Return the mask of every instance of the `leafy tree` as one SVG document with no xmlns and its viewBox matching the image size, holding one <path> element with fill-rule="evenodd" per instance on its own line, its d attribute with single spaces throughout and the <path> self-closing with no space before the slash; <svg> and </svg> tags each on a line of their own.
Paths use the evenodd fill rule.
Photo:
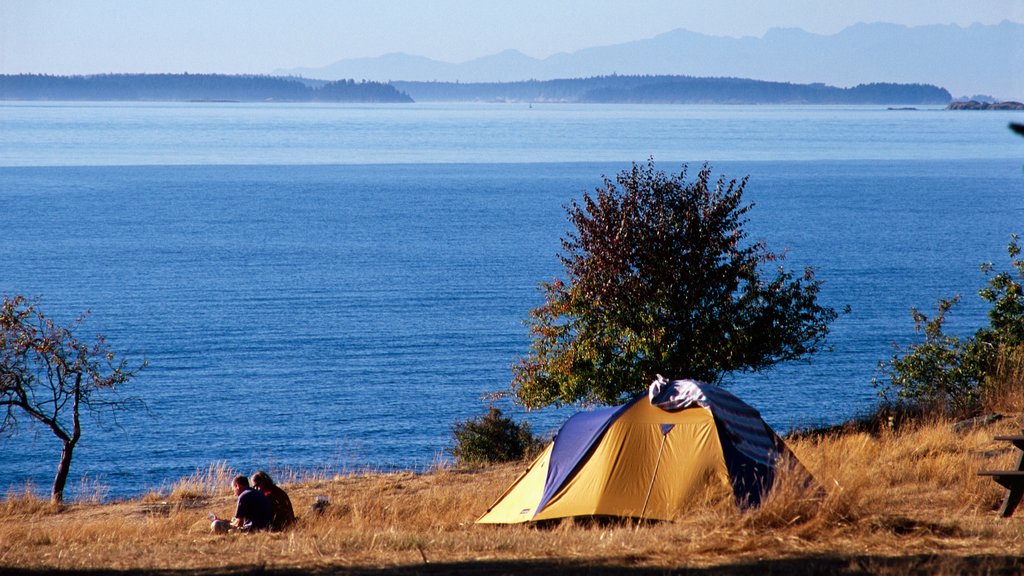
<svg viewBox="0 0 1024 576">
<path fill-rule="evenodd" d="M 835 311 L 818 303 L 820 284 L 809 267 L 798 275 L 781 268 L 768 269 L 783 256 L 769 251 L 764 241 L 748 242 L 744 226 L 752 206 L 741 199 L 747 180 L 712 180 L 710 166 L 704 165 L 693 182 L 688 182 L 685 164 L 678 175 L 667 175 L 650 160 L 644 165 L 634 165 L 566 209 L 575 232 L 562 239 L 562 259 L 567 279 L 540 284 L 546 302 L 530 312 L 529 324 L 532 337 L 531 351 L 513 367 L 512 393 L 526 407 L 586 403 L 613 404 L 644 389 L 657 373 L 718 383 L 730 371 L 765 369 L 779 362 L 801 358 L 822 349 Z"/>
<path fill-rule="evenodd" d="M 896 352 L 889 361 L 879 364 L 884 380 L 874 379 L 874 384 L 885 401 L 927 405 L 961 415 L 979 412 L 984 389 L 995 372 L 1000 350 L 1024 347 L 1024 260 L 1020 259 L 1021 249 L 1017 235 L 1012 235 L 1007 249 L 1012 270 L 995 273 L 993 263 L 982 264 L 982 270 L 989 278 L 987 285 L 979 291 L 979 296 L 991 305 L 988 313 L 989 325 L 978 329 L 974 335 L 960 338 L 946 334 L 942 329 L 946 314 L 959 302 L 959 297 L 940 300 L 935 318 L 930 319 L 915 309 L 911 310 L 916 330 L 923 333 L 925 341 L 903 348 L 896 346 Z"/>
<path fill-rule="evenodd" d="M 83 410 L 103 412 L 125 409 L 140 402 L 132 398 L 120 398 L 112 394 L 129 381 L 147 362 L 130 369 L 124 359 L 117 360 L 103 336 L 99 336 L 91 343 L 79 339 L 74 333 L 86 316 L 81 317 L 66 325 L 61 325 L 46 317 L 38 308 L 38 303 L 21 296 L 4 296 L 0 308 L 0 408 L 3 412 L 0 431 L 9 431 L 16 428 L 19 416 L 27 416 L 46 426 L 61 441 L 63 446 L 51 494 L 53 503 L 61 504 L 74 450 L 82 434 L 81 414 Z"/>
</svg>

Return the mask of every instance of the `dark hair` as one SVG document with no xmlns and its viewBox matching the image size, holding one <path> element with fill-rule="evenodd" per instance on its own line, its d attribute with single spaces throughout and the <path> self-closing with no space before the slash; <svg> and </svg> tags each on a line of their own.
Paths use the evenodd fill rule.
<svg viewBox="0 0 1024 576">
<path fill-rule="evenodd" d="M 254 473 L 252 477 L 252 484 L 255 486 L 265 486 L 267 487 L 274 486 L 274 483 L 272 479 L 269 474 L 263 471 L 259 471 Z"/>
<path fill-rule="evenodd" d="M 250 486 L 249 479 L 244 475 L 239 475 L 234 478 L 233 483 L 237 485 L 242 488 L 249 488 Z"/>
</svg>

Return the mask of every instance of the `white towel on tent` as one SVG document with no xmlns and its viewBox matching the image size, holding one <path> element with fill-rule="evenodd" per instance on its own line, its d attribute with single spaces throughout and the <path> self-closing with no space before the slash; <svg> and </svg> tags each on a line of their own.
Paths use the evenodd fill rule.
<svg viewBox="0 0 1024 576">
<path fill-rule="evenodd" d="M 667 411 L 677 411 L 697 405 L 705 408 L 709 408 L 709 402 L 696 381 L 690 380 L 679 380 L 671 381 L 659 374 L 649 387 L 649 400 L 652 405 Z"/>
</svg>

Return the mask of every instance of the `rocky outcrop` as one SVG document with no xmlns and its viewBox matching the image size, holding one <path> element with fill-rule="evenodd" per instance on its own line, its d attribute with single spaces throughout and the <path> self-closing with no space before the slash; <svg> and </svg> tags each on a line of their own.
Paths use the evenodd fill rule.
<svg viewBox="0 0 1024 576">
<path fill-rule="evenodd" d="M 1024 110 L 1024 103 L 1013 101 L 995 102 L 991 103 L 985 102 L 980 102 L 973 100 L 963 101 L 953 102 L 947 105 L 947 110 Z"/>
</svg>

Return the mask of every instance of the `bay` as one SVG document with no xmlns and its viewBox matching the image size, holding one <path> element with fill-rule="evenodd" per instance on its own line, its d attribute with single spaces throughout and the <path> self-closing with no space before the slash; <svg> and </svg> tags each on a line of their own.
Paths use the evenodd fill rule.
<svg viewBox="0 0 1024 576">
<path fill-rule="evenodd" d="M 0 102 L 0 166 L 117 165 L 216 165 L 618 162 L 655 158 L 661 162 L 749 160 L 788 161 L 827 160 L 861 160 L 1020 159 L 1019 144 L 1005 126 L 1020 113 L 993 110 L 983 114 L 934 108 L 904 109 L 864 106 L 709 106 L 529 104 L 414 104 L 388 105 L 200 103 L 114 103 Z"/>
<path fill-rule="evenodd" d="M 106 333 L 115 348 L 152 363 L 130 387 L 150 408 L 88 429 L 72 467 L 71 497 L 98 482 L 115 498 L 157 489 L 211 463 L 224 462 L 238 471 L 420 469 L 445 461 L 452 423 L 486 411 L 481 395 L 508 387 L 511 364 L 527 350 L 526 313 L 539 302 L 537 283 L 559 276 L 559 238 L 568 231 L 563 205 L 634 162 L 651 157 L 669 172 L 710 161 L 716 174 L 749 178 L 750 234 L 787 253 L 786 267 L 814 266 L 826 283 L 822 296 L 829 305 L 852 308 L 834 324 L 832 352 L 759 375 L 737 375 L 727 383 L 779 429 L 839 422 L 869 408 L 877 396 L 869 381 L 894 344 L 915 341 L 909 307 L 932 310 L 937 298 L 961 293 L 964 303 L 953 311 L 951 329 L 968 333 L 985 320 L 976 291 L 985 281 L 977 266 L 988 259 L 1003 264 L 1010 233 L 1021 231 L 1024 142 L 1005 129 L 1012 115 L 846 107 L 552 106 L 444 105 L 372 106 L 161 104 L 1 103 L 0 202 L 4 223 L 1 292 L 40 295 L 46 310 L 66 320 L 91 309 L 86 330 Z M 47 489 L 60 447 L 47 431 L 30 428 L 0 442 L 0 494 L 29 482 Z M 571 409 L 523 412 L 505 402 L 499 405 L 544 434 L 555 430 Z"/>
</svg>

